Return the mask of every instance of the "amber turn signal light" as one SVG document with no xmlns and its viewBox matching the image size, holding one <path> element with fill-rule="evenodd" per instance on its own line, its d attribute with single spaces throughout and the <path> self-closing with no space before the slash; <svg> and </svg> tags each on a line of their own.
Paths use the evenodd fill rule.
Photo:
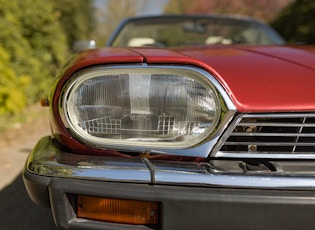
<svg viewBox="0 0 315 230">
<path fill-rule="evenodd" d="M 80 218 L 90 219 L 107 222 L 121 223 L 125 224 L 146 225 L 154 225 L 158 224 L 158 219 L 159 207 L 158 202 L 143 201 L 105 198 L 79 195 L 77 198 L 77 216 Z"/>
</svg>

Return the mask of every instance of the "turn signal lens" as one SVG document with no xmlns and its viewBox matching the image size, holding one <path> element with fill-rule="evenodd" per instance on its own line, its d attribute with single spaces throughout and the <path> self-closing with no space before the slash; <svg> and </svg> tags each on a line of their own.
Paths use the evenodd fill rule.
<svg viewBox="0 0 315 230">
<path fill-rule="evenodd" d="M 133 200 L 128 200 L 108 198 L 85 196 L 79 195 L 77 198 L 77 216 L 81 218 L 90 219 L 107 222 L 121 223 L 124 224 L 147 225 L 154 225 L 158 224 L 158 202 L 139 201 Z"/>
</svg>

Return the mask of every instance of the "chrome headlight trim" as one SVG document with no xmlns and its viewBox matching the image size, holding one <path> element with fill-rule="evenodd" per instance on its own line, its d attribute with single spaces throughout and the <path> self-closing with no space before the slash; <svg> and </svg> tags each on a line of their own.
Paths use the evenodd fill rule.
<svg viewBox="0 0 315 230">
<path fill-rule="evenodd" d="M 163 153 L 188 156 L 206 157 L 209 153 L 228 123 L 232 118 L 236 110 L 231 100 L 226 92 L 217 80 L 209 73 L 199 68 L 188 66 L 183 66 L 163 65 L 165 66 L 155 65 L 113 65 L 111 66 L 103 66 L 91 67 L 78 72 L 66 83 L 61 92 L 59 103 L 59 112 L 65 126 L 76 139 L 89 146 L 100 149 L 113 149 L 123 151 L 130 151 L 158 153 Z M 178 143 L 171 142 L 167 142 L 155 144 L 149 141 L 145 143 L 137 140 L 125 141 L 127 140 L 109 140 L 105 138 L 93 137 L 88 137 L 76 125 L 71 114 L 74 110 L 69 103 L 72 99 L 72 93 L 78 88 L 82 82 L 96 77 L 100 75 L 105 75 L 104 71 L 108 73 L 116 72 L 121 74 L 139 71 L 146 73 L 154 72 L 155 73 L 176 74 L 185 76 L 189 75 L 193 79 L 194 75 L 201 84 L 206 85 L 205 88 L 213 91 L 215 103 L 219 107 L 217 112 L 218 114 L 214 119 L 214 126 L 201 134 L 196 140 L 186 142 L 185 140 Z"/>
</svg>

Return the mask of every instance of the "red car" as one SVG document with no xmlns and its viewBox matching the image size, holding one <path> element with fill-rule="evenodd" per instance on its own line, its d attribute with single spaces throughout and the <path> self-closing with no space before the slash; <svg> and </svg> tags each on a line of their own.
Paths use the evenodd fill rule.
<svg viewBox="0 0 315 230">
<path fill-rule="evenodd" d="M 47 104 L 50 106 L 52 135 L 42 138 L 29 156 L 23 175 L 27 191 L 34 202 L 51 208 L 57 227 L 68 229 L 267 229 L 315 229 L 315 183 L 315 48 L 304 46 L 286 46 L 284 40 L 269 27 L 252 19 L 233 16 L 160 16 L 133 18 L 123 21 L 104 48 L 88 50 L 78 53 L 68 64 L 57 80 Z"/>
</svg>

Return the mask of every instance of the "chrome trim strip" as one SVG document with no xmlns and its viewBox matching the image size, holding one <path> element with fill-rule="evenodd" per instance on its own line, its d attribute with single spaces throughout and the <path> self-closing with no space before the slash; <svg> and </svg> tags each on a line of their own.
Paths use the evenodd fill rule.
<svg viewBox="0 0 315 230">
<path fill-rule="evenodd" d="M 286 174 L 282 171 L 270 173 L 266 172 L 250 174 L 226 172 L 215 169 L 212 165 L 202 162 L 188 162 L 154 161 L 147 159 L 138 159 L 110 158 L 85 155 L 86 159 L 80 161 L 70 165 L 57 163 L 57 159 L 61 152 L 54 144 L 50 137 L 44 137 L 39 142 L 30 155 L 26 165 L 26 170 L 31 173 L 40 176 L 70 178 L 83 180 L 100 181 L 129 182 L 129 183 L 162 184 L 179 186 L 214 187 L 250 188 L 269 189 L 315 189 L 315 177 L 312 173 L 312 170 L 306 174 L 299 172 L 294 173 L 290 171 Z"/>
<path fill-rule="evenodd" d="M 258 122 L 256 123 L 240 122 L 238 126 L 249 126 L 254 124 L 258 126 L 266 126 L 275 127 L 279 126 L 284 127 L 315 127 L 315 124 L 302 124 L 304 123 L 298 124 L 291 124 L 279 123 L 281 122 L 277 123 L 270 123 Z M 256 116 L 262 118 L 264 117 L 258 116 Z M 288 118 L 293 118 L 289 116 L 288 116 Z M 255 117 L 250 117 L 253 118 Z M 245 115 L 244 117 L 246 117 Z"/>
<path fill-rule="evenodd" d="M 281 118 L 285 117 L 290 118 L 299 118 L 304 117 L 311 118 L 315 118 L 315 114 L 313 113 L 309 113 L 304 112 L 300 113 L 271 113 L 263 114 L 265 113 L 249 114 L 240 114 L 239 117 L 252 118 L 262 117 L 263 118 Z"/>
<path fill-rule="evenodd" d="M 225 145 L 243 145 L 245 146 L 250 144 L 251 145 L 269 146 L 301 146 L 315 146 L 315 143 L 301 143 L 283 142 L 279 142 L 273 143 L 267 142 L 269 143 L 257 142 L 225 142 Z"/>
<path fill-rule="evenodd" d="M 315 153 L 309 154 L 311 153 L 301 153 L 297 154 L 293 153 L 280 153 L 276 152 L 260 153 L 254 153 L 234 152 L 227 152 L 221 151 L 216 154 L 216 157 L 229 158 L 238 158 L 245 159 L 252 158 L 259 159 L 257 158 L 272 159 L 281 159 L 294 160 L 299 159 L 297 160 L 307 159 L 312 160 L 310 159 L 315 159 Z"/>
<path fill-rule="evenodd" d="M 61 152 L 48 136 L 41 139 L 29 156 L 26 166 L 26 170 L 34 174 L 51 177 L 57 177 L 74 178 L 96 180 L 117 181 L 122 182 L 126 181 L 130 182 L 131 181 L 139 183 L 151 183 L 151 174 L 145 162 L 141 159 L 136 159 L 125 161 L 120 159 L 100 157 L 95 156 L 78 162 L 72 165 L 61 164 L 56 161 Z"/>
<path fill-rule="evenodd" d="M 207 186 L 224 187 L 247 188 L 274 189 L 315 189 L 315 178 L 309 177 L 287 177 L 276 176 L 240 175 L 216 174 L 190 174 L 178 172 L 173 172 L 171 173 L 163 171 L 156 171 L 156 180 L 157 184 L 187 185 L 194 186 Z"/>
<path fill-rule="evenodd" d="M 292 137 L 297 137 L 295 136 L 302 137 L 315 137 L 315 134 L 308 134 L 298 133 L 294 134 L 290 133 L 252 133 L 238 132 L 237 134 L 233 133 L 229 136 L 270 136 L 277 137 L 281 136 Z"/>
</svg>

